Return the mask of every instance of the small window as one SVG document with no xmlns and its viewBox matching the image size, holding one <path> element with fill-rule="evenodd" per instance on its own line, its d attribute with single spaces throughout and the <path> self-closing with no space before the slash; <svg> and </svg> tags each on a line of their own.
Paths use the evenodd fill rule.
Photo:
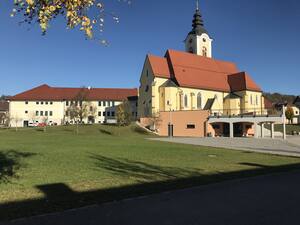
<svg viewBox="0 0 300 225">
<path fill-rule="evenodd" d="M 98 104 L 98 106 L 102 106 L 101 102 L 102 103 L 103 102 L 99 101 Z"/>
<path fill-rule="evenodd" d="M 51 100 L 50 105 L 53 105 L 53 102 Z"/>
<path fill-rule="evenodd" d="M 187 124 L 187 129 L 195 129 L 195 124 Z"/>
<path fill-rule="evenodd" d="M 48 105 L 48 102 L 45 102 L 46 105 Z"/>
<path fill-rule="evenodd" d="M 106 101 L 103 101 L 103 106 L 106 106 Z"/>
<path fill-rule="evenodd" d="M 186 94 L 184 97 L 184 105 L 187 109 L 188 105 L 188 96 Z"/>
<path fill-rule="evenodd" d="M 108 102 L 108 107 L 112 106 L 111 105 L 111 102 L 109 100 Z"/>
<path fill-rule="evenodd" d="M 103 112 L 103 116 L 105 117 L 106 116 L 106 112 Z"/>
<path fill-rule="evenodd" d="M 114 108 L 115 104 L 115 101 L 112 101 L 112 105 Z"/>
<path fill-rule="evenodd" d="M 202 56 L 207 57 L 207 48 L 205 47 L 203 47 L 202 52 Z"/>
<path fill-rule="evenodd" d="M 258 96 L 256 96 L 256 105 L 258 105 Z"/>
<path fill-rule="evenodd" d="M 40 116 L 43 116 L 43 111 L 40 111 Z"/>
<path fill-rule="evenodd" d="M 203 38 L 203 42 L 206 42 L 206 40 L 207 39 Z"/>
<path fill-rule="evenodd" d="M 28 105 L 28 101 L 26 101 L 25 104 Z"/>
<path fill-rule="evenodd" d="M 39 111 L 36 111 L 36 116 L 39 116 Z"/>
<path fill-rule="evenodd" d="M 149 86 L 147 85 L 146 84 L 145 92 L 148 92 L 149 90 Z"/>
<path fill-rule="evenodd" d="M 45 111 L 45 116 L 48 116 L 48 111 Z"/>
<path fill-rule="evenodd" d="M 66 101 L 66 106 L 69 106 L 69 101 Z"/>
<path fill-rule="evenodd" d="M 26 109 L 25 114 L 28 114 L 28 111 Z"/>
<path fill-rule="evenodd" d="M 94 111 L 93 110 L 93 106 L 90 106 L 90 112 Z"/>
<path fill-rule="evenodd" d="M 146 75 L 148 78 L 149 74 L 148 69 L 146 72 Z"/>
<path fill-rule="evenodd" d="M 107 112 L 107 116 L 110 117 L 110 112 Z"/>
<path fill-rule="evenodd" d="M 53 111 L 49 111 L 49 116 L 53 116 Z"/>
<path fill-rule="evenodd" d="M 40 102 L 36 102 L 36 105 L 40 104 L 38 103 Z"/>
<path fill-rule="evenodd" d="M 102 114 L 100 110 L 98 113 L 98 116 L 101 116 Z"/>
<path fill-rule="evenodd" d="M 115 111 L 111 112 L 112 117 L 115 117 L 115 112 L 113 112 Z"/>
<path fill-rule="evenodd" d="M 42 101 L 41 104 L 42 105 L 45 103 Z"/>
</svg>

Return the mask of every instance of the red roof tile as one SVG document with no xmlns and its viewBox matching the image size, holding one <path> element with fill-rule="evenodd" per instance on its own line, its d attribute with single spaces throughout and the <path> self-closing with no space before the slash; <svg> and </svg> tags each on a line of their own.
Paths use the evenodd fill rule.
<svg viewBox="0 0 300 225">
<path fill-rule="evenodd" d="M 19 100 L 23 101 L 28 100 L 26 101 L 49 100 L 57 101 L 68 100 L 74 100 L 83 89 L 81 88 L 67 88 L 51 87 L 47 85 L 42 85 L 32 89 L 16 95 L 10 98 L 10 100 L 15 101 Z M 131 96 L 138 96 L 137 89 L 130 89 L 108 88 L 83 88 L 86 95 L 87 100 L 124 100 Z"/>
<path fill-rule="evenodd" d="M 231 62 L 222 61 L 193 54 L 174 50 L 168 50 L 164 58 L 160 57 L 152 56 L 150 62 L 152 68 L 155 76 L 162 77 L 161 74 L 165 74 L 165 78 L 174 78 L 180 87 L 186 87 L 210 90 L 230 92 L 232 91 L 245 90 L 261 91 L 260 87 L 251 79 L 249 75 L 243 72 L 240 72 L 235 64 Z"/>
<path fill-rule="evenodd" d="M 155 76 L 165 78 L 170 79 L 170 72 L 167 60 L 166 58 L 159 57 L 151 55 L 146 56 L 148 57 L 152 70 L 155 75 Z"/>
</svg>

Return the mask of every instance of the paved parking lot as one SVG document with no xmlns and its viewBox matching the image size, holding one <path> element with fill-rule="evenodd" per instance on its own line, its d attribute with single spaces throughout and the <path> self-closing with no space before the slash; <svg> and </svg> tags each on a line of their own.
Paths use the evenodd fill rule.
<svg viewBox="0 0 300 225">
<path fill-rule="evenodd" d="M 272 139 L 268 138 L 264 139 L 244 138 L 184 138 L 152 138 L 151 140 L 170 142 L 177 143 L 197 145 L 215 147 L 232 149 L 249 151 L 267 153 L 283 155 L 294 156 L 300 157 L 300 136 L 289 136 L 287 140 L 285 141 L 281 139 Z"/>
</svg>

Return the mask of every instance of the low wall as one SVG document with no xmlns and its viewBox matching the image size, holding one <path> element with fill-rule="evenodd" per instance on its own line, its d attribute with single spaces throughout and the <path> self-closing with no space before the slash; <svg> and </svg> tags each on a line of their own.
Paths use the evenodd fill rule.
<svg viewBox="0 0 300 225">
<path fill-rule="evenodd" d="M 208 129 L 207 124 L 207 119 L 209 115 L 209 111 L 199 110 L 201 111 L 180 111 L 164 112 L 160 112 L 160 119 L 157 125 L 157 131 L 160 136 L 168 136 L 168 125 L 171 124 L 173 125 L 173 135 L 176 137 L 202 137 L 206 136 L 207 130 Z"/>
</svg>

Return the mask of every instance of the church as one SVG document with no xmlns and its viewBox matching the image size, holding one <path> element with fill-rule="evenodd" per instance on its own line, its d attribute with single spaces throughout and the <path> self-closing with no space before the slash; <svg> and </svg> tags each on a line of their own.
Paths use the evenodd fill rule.
<svg viewBox="0 0 300 225">
<path fill-rule="evenodd" d="M 167 50 L 164 56 L 147 55 L 145 60 L 140 79 L 138 107 L 138 116 L 141 122 L 153 117 L 160 117 L 160 125 L 156 132 L 164 136 L 170 134 L 170 125 L 172 128 L 172 135 L 177 136 L 206 136 L 209 134 L 222 136 L 229 132 L 226 124 L 212 124 L 203 125 L 209 116 L 226 116 L 230 117 L 244 115 L 261 115 L 265 113 L 264 99 L 261 88 L 251 77 L 246 71 L 240 71 L 235 63 L 230 62 L 213 58 L 213 41 L 205 27 L 198 5 L 197 6 L 192 23 L 192 29 L 187 35 L 185 41 L 185 51 Z M 253 124 L 243 123 L 234 128 L 241 136 L 254 135 L 253 128 Z"/>
</svg>

